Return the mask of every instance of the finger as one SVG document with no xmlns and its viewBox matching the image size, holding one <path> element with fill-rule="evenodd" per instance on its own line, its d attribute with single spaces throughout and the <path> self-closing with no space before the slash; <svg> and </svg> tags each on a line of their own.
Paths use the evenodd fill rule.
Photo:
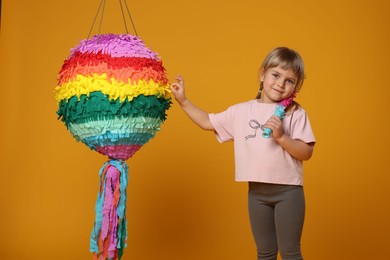
<svg viewBox="0 0 390 260">
<path fill-rule="evenodd" d="M 273 116 L 266 122 L 269 124 L 271 124 L 276 125 L 276 126 L 281 124 L 282 122 L 277 116 Z"/>
<path fill-rule="evenodd" d="M 267 128 L 270 128 L 272 130 L 276 129 L 278 126 L 277 122 L 274 122 L 274 121 L 270 119 L 270 121 L 269 119 L 265 125 L 263 125 Z"/>
<path fill-rule="evenodd" d="M 183 77 L 179 74 L 176 78 L 176 79 L 180 84 L 184 84 L 184 81 Z"/>
<path fill-rule="evenodd" d="M 178 83 L 172 83 L 170 87 L 171 89 L 171 90 L 175 91 L 179 90 L 180 86 Z"/>
</svg>

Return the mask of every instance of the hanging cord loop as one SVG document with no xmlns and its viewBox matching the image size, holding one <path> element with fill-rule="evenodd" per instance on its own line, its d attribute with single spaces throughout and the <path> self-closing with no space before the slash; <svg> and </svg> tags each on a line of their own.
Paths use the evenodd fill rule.
<svg viewBox="0 0 390 260">
<path fill-rule="evenodd" d="M 103 0 L 100 0 L 100 3 L 98 9 L 96 13 L 92 24 L 87 37 L 88 39 L 90 36 L 96 21 L 98 15 L 100 11 L 100 9 L 103 3 Z M 100 20 L 100 24 L 98 30 L 98 34 L 100 34 L 100 30 L 102 21 L 102 17 L 104 12 L 104 7 L 103 8 Z M 105 6 L 106 1 L 107 0 L 104 0 L 104 4 Z"/>
<path fill-rule="evenodd" d="M 99 24 L 98 31 L 98 36 L 100 33 L 101 27 L 102 25 L 104 10 L 106 4 L 106 0 L 100 0 L 100 3 L 98 9 L 96 13 L 90 29 L 87 38 L 90 38 L 92 30 L 93 30 L 96 20 L 101 11 Z M 124 3 L 129 17 L 132 24 L 133 29 L 136 36 L 138 36 L 138 34 L 128 6 L 126 0 L 123 0 Z M 124 24 L 127 35 L 128 33 L 127 23 L 125 17 L 125 13 L 123 9 L 122 0 L 119 0 L 120 7 Z"/>
<path fill-rule="evenodd" d="M 133 29 L 136 36 L 138 36 L 138 34 L 133 20 L 129 9 L 126 1 L 127 0 L 123 0 L 125 4 L 128 15 L 132 24 Z M 124 21 L 125 23 L 126 25 L 126 21 Z M 120 1 L 122 0 L 118 0 Z M 123 14 L 123 11 L 122 12 Z"/>
</svg>

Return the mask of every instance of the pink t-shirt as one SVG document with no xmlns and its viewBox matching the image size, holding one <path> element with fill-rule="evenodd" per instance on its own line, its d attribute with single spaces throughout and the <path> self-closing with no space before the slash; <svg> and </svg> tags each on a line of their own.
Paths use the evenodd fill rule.
<svg viewBox="0 0 390 260">
<path fill-rule="evenodd" d="M 252 100 L 247 102 L 237 104 L 230 107 L 226 111 L 216 114 L 209 114 L 210 119 L 215 129 L 216 135 L 219 142 L 234 141 L 235 167 L 236 181 L 248 181 L 278 184 L 299 185 L 303 185 L 303 162 L 294 158 L 287 152 L 272 138 L 263 138 L 259 124 L 263 125 L 274 113 L 277 103 L 260 103 L 256 100 Z M 292 138 L 301 140 L 307 143 L 315 142 L 315 138 L 307 115 L 303 108 L 299 107 L 296 111 L 286 116 L 283 120 L 283 126 L 284 132 Z"/>
</svg>

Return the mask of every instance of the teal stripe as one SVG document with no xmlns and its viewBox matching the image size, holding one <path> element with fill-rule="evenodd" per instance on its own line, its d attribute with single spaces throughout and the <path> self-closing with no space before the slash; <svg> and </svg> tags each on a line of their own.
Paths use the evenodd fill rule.
<svg viewBox="0 0 390 260">
<path fill-rule="evenodd" d="M 149 141 L 154 135 L 147 133 L 122 134 L 115 134 L 108 132 L 104 133 L 106 134 L 95 136 L 90 137 L 80 140 L 84 143 L 91 149 L 96 150 L 97 147 L 101 147 L 111 145 L 143 145 Z"/>
</svg>

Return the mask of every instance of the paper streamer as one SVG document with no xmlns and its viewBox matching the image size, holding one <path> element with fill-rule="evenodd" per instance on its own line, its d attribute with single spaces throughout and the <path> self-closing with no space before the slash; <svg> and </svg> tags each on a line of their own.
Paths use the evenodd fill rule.
<svg viewBox="0 0 390 260">
<path fill-rule="evenodd" d="M 274 114 L 274 116 L 276 116 L 282 120 L 285 116 L 285 110 L 291 105 L 296 94 L 295 95 L 295 91 L 291 96 L 279 102 L 276 107 Z M 264 128 L 262 135 L 265 138 L 270 138 L 272 134 L 272 130 L 269 128 Z"/>
</svg>

